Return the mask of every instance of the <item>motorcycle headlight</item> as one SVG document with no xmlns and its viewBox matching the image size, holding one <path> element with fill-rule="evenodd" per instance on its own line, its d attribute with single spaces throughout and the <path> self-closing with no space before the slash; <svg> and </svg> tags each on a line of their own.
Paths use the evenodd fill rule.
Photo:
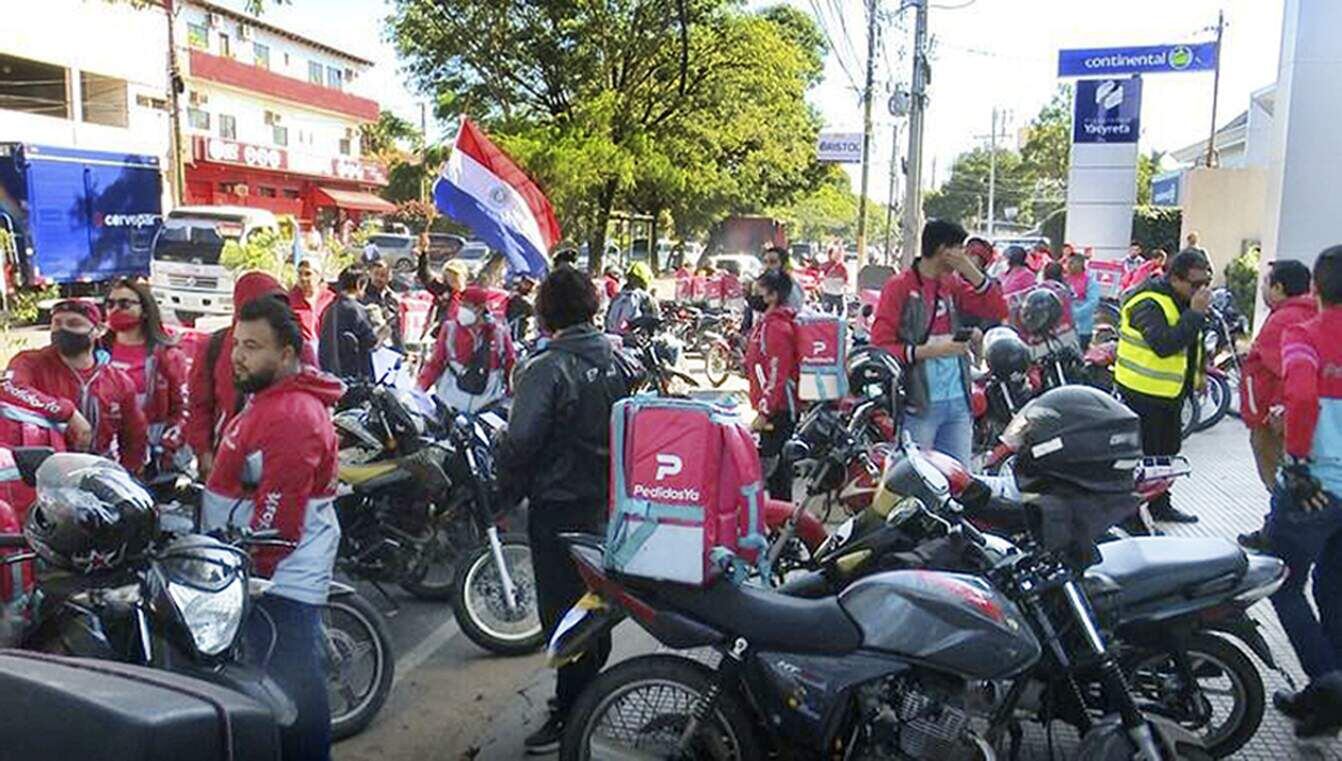
<svg viewBox="0 0 1342 761">
<path fill-rule="evenodd" d="M 246 592 L 245 556 L 235 548 L 222 545 L 193 547 L 167 556 L 161 560 L 166 580 L 165 589 L 199 652 L 212 656 L 224 652 L 235 640 L 241 626 L 245 610 Z"/>
</svg>

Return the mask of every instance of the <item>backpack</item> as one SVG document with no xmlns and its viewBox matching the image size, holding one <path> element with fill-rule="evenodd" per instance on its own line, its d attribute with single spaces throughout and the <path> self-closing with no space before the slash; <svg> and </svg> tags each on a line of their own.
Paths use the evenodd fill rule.
<svg viewBox="0 0 1342 761">
<path fill-rule="evenodd" d="M 744 578 L 747 562 L 758 562 L 767 578 L 762 468 L 752 434 L 732 409 L 702 401 L 643 396 L 620 400 L 611 412 L 611 467 L 610 514 L 604 560 L 606 568 L 628 575 L 705 587 L 724 571 L 736 582 Z"/>
<path fill-rule="evenodd" d="M 605 332 L 622 334 L 626 332 L 628 324 L 642 315 L 643 311 L 643 302 L 638 291 L 626 290 L 620 292 L 612 301 L 607 310 L 605 321 Z"/>
<path fill-rule="evenodd" d="M 848 347 L 847 323 L 843 317 L 827 313 L 803 311 L 794 318 L 796 350 L 799 371 L 798 398 L 803 401 L 829 401 L 843 398 L 849 394 L 849 388 L 846 364 Z"/>
<path fill-rule="evenodd" d="M 464 365 L 461 371 L 454 369 L 450 361 L 447 366 L 448 371 L 454 376 L 457 388 L 464 393 L 474 396 L 484 394 L 489 386 L 491 370 L 491 353 L 498 339 L 491 320 L 486 324 L 490 329 L 490 335 L 487 340 L 482 340 L 474 349 L 469 359 Z M 446 344 L 450 351 L 455 351 L 456 343 L 456 334 L 458 323 L 454 320 L 447 322 Z"/>
</svg>

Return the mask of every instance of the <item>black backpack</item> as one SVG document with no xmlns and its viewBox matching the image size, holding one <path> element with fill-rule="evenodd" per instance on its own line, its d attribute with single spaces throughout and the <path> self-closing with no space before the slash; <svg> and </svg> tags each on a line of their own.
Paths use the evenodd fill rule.
<svg viewBox="0 0 1342 761">
<path fill-rule="evenodd" d="M 453 373 L 458 389 L 467 394 L 476 395 L 484 394 L 488 386 L 490 374 L 490 358 L 492 346 L 495 339 L 491 335 L 476 346 L 469 360 L 459 373 L 448 363 L 448 370 Z M 448 334 L 445 339 L 449 348 L 455 349 L 456 321 L 450 321 L 448 325 Z"/>
</svg>

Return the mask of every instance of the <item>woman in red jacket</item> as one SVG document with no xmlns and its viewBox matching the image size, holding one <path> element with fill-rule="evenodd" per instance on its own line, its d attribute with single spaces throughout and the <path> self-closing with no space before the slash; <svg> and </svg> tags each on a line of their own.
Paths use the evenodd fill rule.
<svg viewBox="0 0 1342 761">
<path fill-rule="evenodd" d="M 749 299 L 751 309 L 764 315 L 755 325 L 747 342 L 745 361 L 751 403 L 757 414 L 751 427 L 760 434 L 760 454 L 766 475 L 766 488 L 771 498 L 791 500 L 791 471 L 781 460 L 782 447 L 792 435 L 797 416 L 798 365 L 795 348 L 795 311 L 786 305 L 793 283 L 782 271 L 767 270 L 754 280 L 754 292 Z"/>
<path fill-rule="evenodd" d="M 105 300 L 108 331 L 103 341 L 113 366 L 127 373 L 135 383 L 136 398 L 147 419 L 151 462 L 156 465 L 167 465 L 182 444 L 187 408 L 188 365 L 185 353 L 178 347 L 176 339 L 165 331 L 158 305 L 148 286 L 141 281 L 124 278 L 114 283 Z M 155 457 L 161 450 L 162 460 Z"/>
</svg>

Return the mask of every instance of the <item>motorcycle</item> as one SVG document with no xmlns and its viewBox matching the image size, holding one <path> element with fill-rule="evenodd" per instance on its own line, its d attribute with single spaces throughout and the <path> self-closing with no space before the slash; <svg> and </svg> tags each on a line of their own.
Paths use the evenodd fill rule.
<svg viewBox="0 0 1342 761">
<path fill-rule="evenodd" d="M 676 346 L 662 332 L 664 323 L 661 319 L 646 314 L 631 321 L 629 333 L 622 337 L 623 346 L 633 351 L 638 359 L 643 377 L 641 386 L 649 392 L 664 396 L 683 396 L 687 391 L 698 387 L 698 382 L 691 376 L 675 367 Z"/>
<path fill-rule="evenodd" d="M 733 375 L 744 375 L 746 339 L 741 330 L 739 320 L 733 315 L 723 315 L 716 326 L 704 334 L 706 348 L 703 352 L 705 375 L 714 388 L 721 387 Z"/>
<path fill-rule="evenodd" d="M 1250 334 L 1250 327 L 1247 318 L 1239 312 L 1228 289 L 1220 288 L 1214 291 L 1208 313 L 1208 330 L 1216 335 L 1215 345 L 1207 338 L 1205 345 L 1210 364 L 1224 376 L 1229 393 L 1227 413 L 1233 417 L 1239 417 L 1239 389 L 1246 352 L 1240 350 L 1239 346 Z"/>
<path fill-rule="evenodd" d="M 915 458 L 926 489 L 901 500 L 888 519 L 896 528 L 918 525 L 917 534 L 962 538 L 979 575 L 921 569 L 892 571 L 864 578 L 831 597 L 806 600 L 719 580 L 702 589 L 609 574 L 604 568 L 599 538 L 567 536 L 576 565 L 590 591 L 563 619 L 548 647 L 552 664 L 565 662 L 582 653 L 589 639 L 628 615 L 666 647 L 679 650 L 712 646 L 722 656 L 715 670 L 689 657 L 661 653 L 629 659 L 603 672 L 586 690 L 571 711 L 559 753 L 562 761 L 641 754 L 659 758 L 759 759 L 774 753 L 808 757 L 858 759 L 897 758 L 992 759 L 1007 734 L 1019 739 L 1021 714 L 1049 721 L 1071 700 L 1066 717 L 1080 729 L 1079 759 L 1208 758 L 1200 740 L 1159 713 L 1143 713 L 1097 623 L 1075 563 L 1033 541 L 1021 547 L 982 535 L 966 521 L 940 471 Z M 1079 685 L 1099 683 L 1104 689 L 1094 712 L 1085 702 Z M 1056 692 L 1029 692 L 1041 681 L 1070 688 Z"/>
<path fill-rule="evenodd" d="M 1085 383 L 1119 397 L 1114 378 L 1114 368 L 1117 358 L 1118 337 L 1116 331 L 1104 326 L 1097 326 L 1092 342 L 1084 356 L 1081 376 Z M 1181 434 L 1184 439 L 1199 430 L 1199 425 L 1202 418 L 1202 401 L 1207 391 L 1202 394 L 1190 394 L 1186 396 L 1180 410 L 1181 418 Z M 1213 368 L 1209 368 L 1208 377 L 1208 386 L 1218 382 L 1213 380 Z M 1219 384 L 1217 390 L 1211 393 L 1229 393 Z"/>
</svg>

